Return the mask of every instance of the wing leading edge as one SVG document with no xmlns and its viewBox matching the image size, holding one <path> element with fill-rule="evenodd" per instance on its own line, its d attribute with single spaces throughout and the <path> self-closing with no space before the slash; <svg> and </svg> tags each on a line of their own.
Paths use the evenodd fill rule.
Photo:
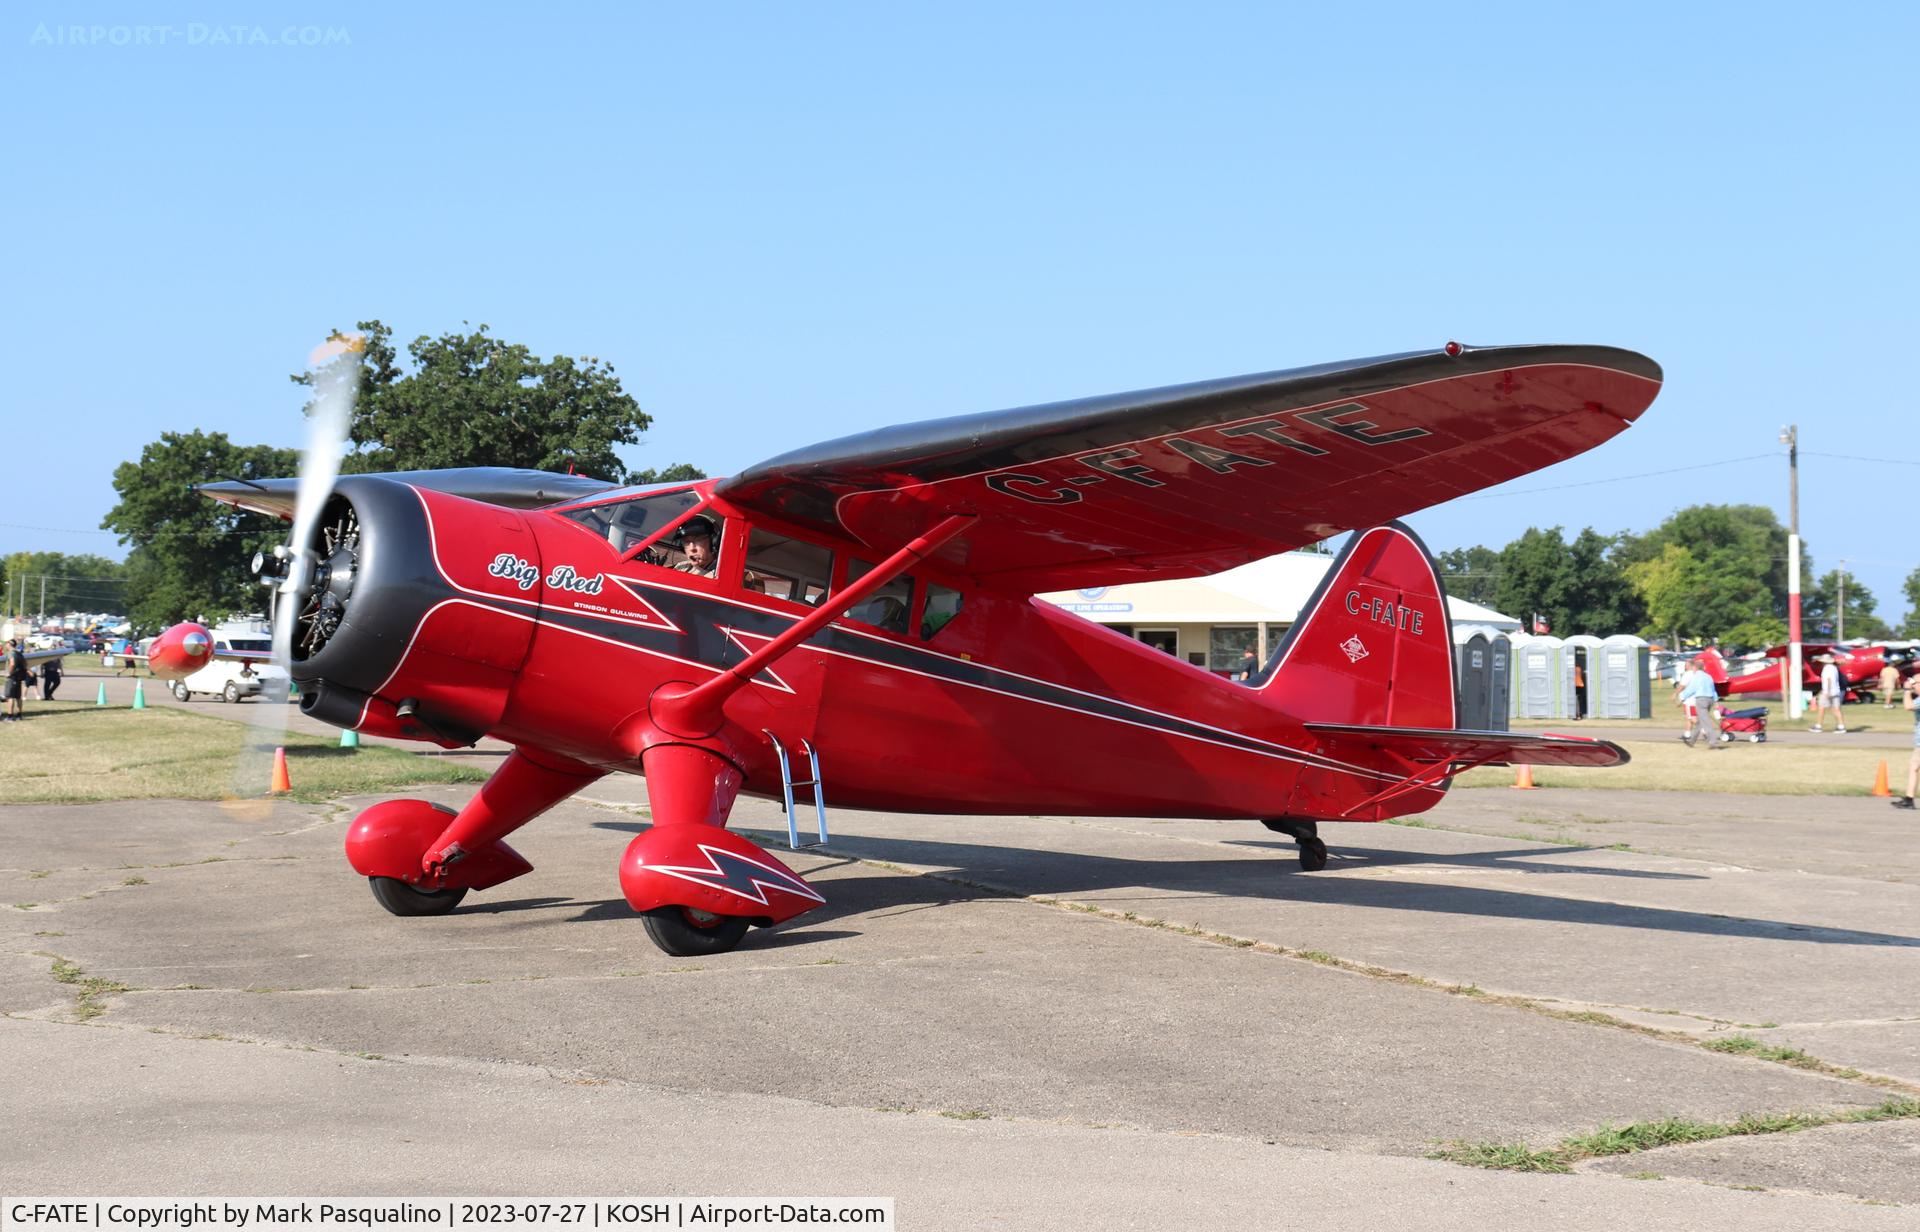
<svg viewBox="0 0 1920 1232">
<path fill-rule="evenodd" d="M 1209 573 L 1395 517 L 1532 472 L 1590 449 L 1623 430 L 1653 401 L 1663 378 L 1656 363 L 1632 351 L 1594 346 L 1453 347 L 897 426 L 794 451 L 720 482 L 717 494 L 751 511 L 892 550 L 953 513 L 976 515 L 979 524 L 945 552 L 950 562 L 997 588 L 1028 592 Z"/>
</svg>

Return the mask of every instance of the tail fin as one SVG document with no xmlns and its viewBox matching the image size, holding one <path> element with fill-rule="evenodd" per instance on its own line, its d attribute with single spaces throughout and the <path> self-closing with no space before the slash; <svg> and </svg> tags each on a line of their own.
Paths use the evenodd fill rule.
<svg viewBox="0 0 1920 1232">
<path fill-rule="evenodd" d="M 1257 684 L 1274 704 L 1299 719 L 1342 725 L 1451 729 L 1456 723 L 1452 635 L 1444 592 L 1426 545 L 1408 528 L 1397 522 L 1356 533 L 1290 628 Z"/>
</svg>

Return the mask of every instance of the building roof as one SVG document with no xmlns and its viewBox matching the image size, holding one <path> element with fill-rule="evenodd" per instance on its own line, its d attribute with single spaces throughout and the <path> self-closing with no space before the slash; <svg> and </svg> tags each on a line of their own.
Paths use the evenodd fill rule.
<svg viewBox="0 0 1920 1232">
<path fill-rule="evenodd" d="M 1304 552 L 1287 552 L 1268 557 L 1208 577 L 1126 584 L 1043 594 L 1038 597 L 1105 625 L 1291 623 L 1334 563 L 1334 556 Z M 1519 621 L 1477 604 L 1449 597 L 1449 611 L 1454 622 L 1482 624 L 1505 630 L 1518 629 Z"/>
</svg>

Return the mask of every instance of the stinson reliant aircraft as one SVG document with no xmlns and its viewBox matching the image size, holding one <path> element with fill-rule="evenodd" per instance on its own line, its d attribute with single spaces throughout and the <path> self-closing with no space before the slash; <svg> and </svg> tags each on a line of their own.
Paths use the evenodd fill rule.
<svg viewBox="0 0 1920 1232">
<path fill-rule="evenodd" d="M 1594 346 L 1444 348 L 879 429 L 785 454 L 728 478 L 634 489 L 548 472 L 472 469 L 207 484 L 207 496 L 294 522 L 277 621 L 303 712 L 347 729 L 459 748 L 491 735 L 515 749 L 463 809 L 399 799 L 370 806 L 349 827 L 346 857 L 389 912 L 428 916 L 531 870 L 506 837 L 607 773 L 644 774 L 652 820 L 619 861 L 619 885 L 657 944 L 671 954 L 717 953 L 824 901 L 811 884 L 726 825 L 740 793 L 794 802 L 925 813 L 1246 819 L 1294 837 L 1306 871 L 1327 863 L 1318 822 L 1370 822 L 1432 808 L 1457 772 L 1489 764 L 1618 765 L 1627 755 L 1605 740 L 1456 730 L 1452 640 L 1443 590 L 1425 545 L 1395 518 L 1579 455 L 1627 428 L 1659 392 L 1661 369 L 1637 352 Z M 1359 528 L 1258 675 L 1236 684 L 1034 597 L 1044 591 L 1207 574 Z M 203 627 L 170 628 L 149 652 L 156 673 L 186 674 L 216 654 Z"/>
</svg>

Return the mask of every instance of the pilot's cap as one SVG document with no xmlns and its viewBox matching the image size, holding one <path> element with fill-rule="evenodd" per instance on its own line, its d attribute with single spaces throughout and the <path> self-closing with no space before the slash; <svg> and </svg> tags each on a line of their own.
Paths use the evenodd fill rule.
<svg viewBox="0 0 1920 1232">
<path fill-rule="evenodd" d="M 716 527 L 711 520 L 703 516 L 697 516 L 690 519 L 682 525 L 680 534 L 683 541 L 689 537 L 705 536 L 711 539 L 716 533 Z"/>
</svg>

